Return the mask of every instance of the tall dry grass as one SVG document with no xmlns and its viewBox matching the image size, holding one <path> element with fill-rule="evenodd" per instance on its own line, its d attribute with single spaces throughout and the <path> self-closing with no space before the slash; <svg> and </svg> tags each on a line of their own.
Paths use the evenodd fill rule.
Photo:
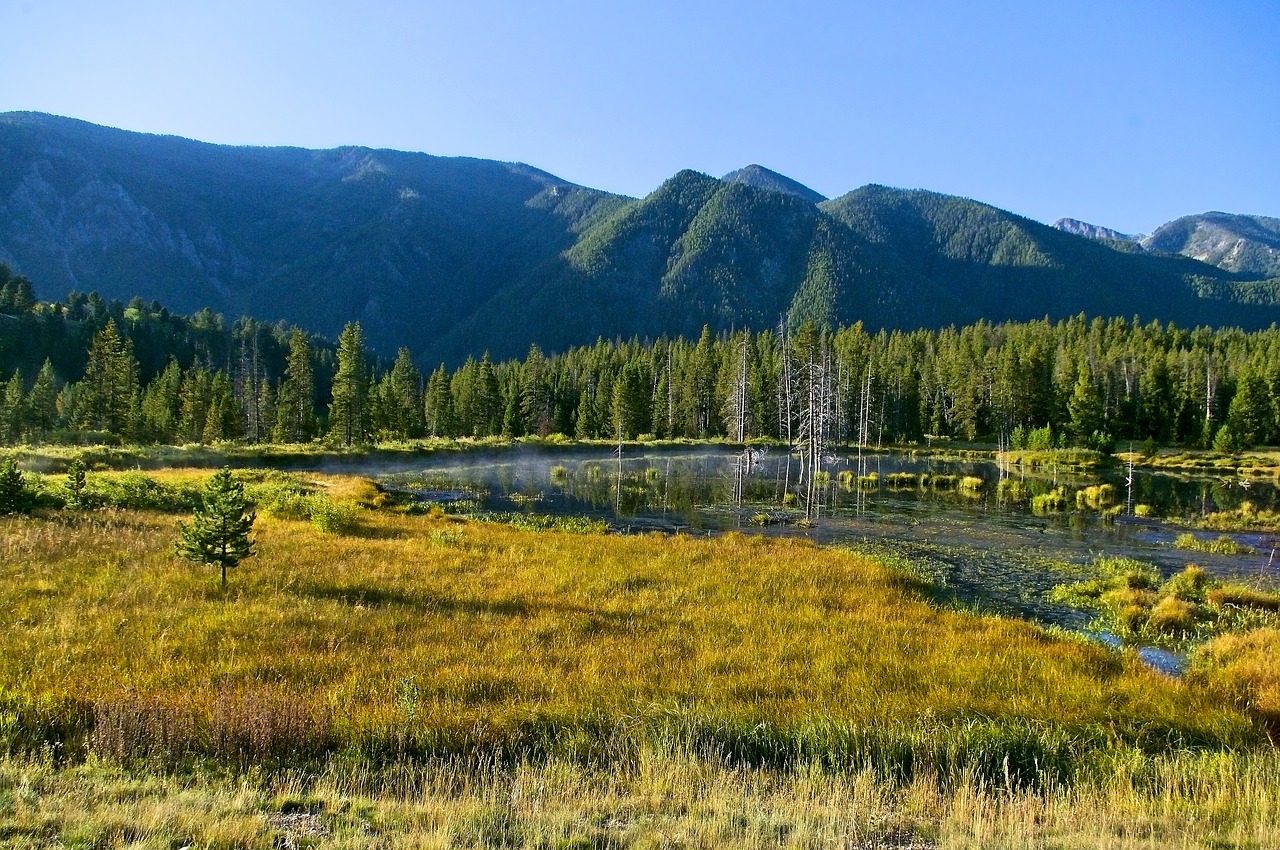
<svg viewBox="0 0 1280 850">
<path fill-rule="evenodd" d="M 684 755 L 647 753 L 627 767 L 602 769 L 558 759 L 498 768 L 473 761 L 403 763 L 391 771 L 335 761 L 319 773 L 175 774 L 128 771 L 95 760 L 75 768 L 56 768 L 48 762 L 0 759 L 0 846 L 280 848 L 318 846 L 361 848 L 411 847 L 612 848 L 693 847 L 720 848 L 1002 848 L 1223 850 L 1280 846 L 1280 761 L 1276 757 L 1211 754 L 1116 758 L 1104 778 L 1028 792 L 963 776 L 951 784 L 923 774 L 907 784 L 887 782 L 870 771 L 832 771 L 810 764 L 785 770 L 733 767 Z"/>
</svg>

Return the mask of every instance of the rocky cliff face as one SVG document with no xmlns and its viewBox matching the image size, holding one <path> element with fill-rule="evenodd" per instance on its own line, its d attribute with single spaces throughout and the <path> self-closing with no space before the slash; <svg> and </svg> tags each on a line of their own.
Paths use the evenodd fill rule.
<svg viewBox="0 0 1280 850">
<path fill-rule="evenodd" d="M 1079 236 L 1096 240 L 1123 242 L 1137 242 L 1141 237 L 1122 233 L 1111 229 L 1070 218 L 1061 218 L 1052 225 L 1056 229 Z"/>
</svg>

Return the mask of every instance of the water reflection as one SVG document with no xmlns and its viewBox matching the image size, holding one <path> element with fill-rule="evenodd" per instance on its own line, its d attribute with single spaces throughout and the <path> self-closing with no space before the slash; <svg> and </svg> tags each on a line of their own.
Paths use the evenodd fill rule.
<svg viewBox="0 0 1280 850">
<path fill-rule="evenodd" d="M 1256 551 L 1251 555 L 1218 555 L 1174 549 L 1170 543 L 1182 529 L 1133 515 L 1140 504 L 1156 516 L 1187 516 L 1238 508 L 1247 500 L 1261 510 L 1277 509 L 1277 489 L 1271 482 L 1254 482 L 1247 489 L 1234 480 L 1116 470 L 1085 476 L 1065 470 L 1006 467 L 992 462 L 892 454 L 827 457 L 813 476 L 802 476 L 800 459 L 783 451 L 713 449 L 646 451 L 629 448 L 624 453 L 532 451 L 446 456 L 381 475 L 388 485 L 424 491 L 466 491 L 487 510 L 579 515 L 605 521 L 619 531 L 663 530 L 670 532 L 741 530 L 764 534 L 800 534 L 822 543 L 889 549 L 902 554 L 956 598 L 1001 612 L 1081 629 L 1090 615 L 1045 601 L 1044 594 L 1063 579 L 1062 565 L 1083 565 L 1102 555 L 1123 555 L 1154 563 L 1167 577 L 1194 562 L 1221 576 L 1275 581 L 1274 535 L 1233 534 Z"/>
</svg>

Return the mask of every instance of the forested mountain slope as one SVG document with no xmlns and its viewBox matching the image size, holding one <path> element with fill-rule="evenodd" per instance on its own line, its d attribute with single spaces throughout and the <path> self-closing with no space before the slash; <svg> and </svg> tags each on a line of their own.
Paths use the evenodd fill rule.
<svg viewBox="0 0 1280 850">
<path fill-rule="evenodd" d="M 324 151 L 283 148 L 238 148 L 125 132 L 43 115 L 0 114 L 0 258 L 39 284 L 41 298 L 60 299 L 68 290 L 97 291 L 106 299 L 157 298 L 183 313 L 209 307 L 222 312 L 294 321 L 333 337 L 346 320 L 360 319 L 373 337 L 422 349 L 492 294 L 573 244 L 578 229 L 623 199 L 575 186 L 529 166 L 350 147 Z"/>
<path fill-rule="evenodd" d="M 1153 318 L 1185 324 L 1237 324 L 1253 329 L 1280 320 L 1275 282 L 1255 264 L 1236 272 L 1175 255 L 1147 253 L 1073 235 L 974 201 L 927 192 L 867 186 L 830 201 L 784 176 L 754 165 L 721 179 L 683 170 L 642 200 L 580 187 L 525 165 L 350 147 L 324 151 L 289 148 L 236 148 L 126 132 L 34 113 L 0 114 L 0 259 L 37 283 L 39 297 L 55 301 L 73 289 L 99 292 L 106 300 L 159 299 L 181 313 L 204 309 L 292 322 L 333 338 L 346 321 L 360 320 L 374 348 L 386 354 L 405 344 L 426 362 L 456 362 L 489 349 L 496 358 L 523 354 L 533 342 L 551 351 L 611 336 L 696 335 L 705 323 L 717 330 L 774 327 L 782 319 L 909 329 L 971 322 L 1092 314 Z"/>
</svg>

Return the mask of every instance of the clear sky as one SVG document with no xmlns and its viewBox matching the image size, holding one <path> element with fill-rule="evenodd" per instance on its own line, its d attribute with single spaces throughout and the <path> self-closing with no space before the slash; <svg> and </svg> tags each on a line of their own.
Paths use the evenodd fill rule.
<svg viewBox="0 0 1280 850">
<path fill-rule="evenodd" d="M 1213 209 L 1280 216 L 1280 5 L 1276 0 L 1012 2 L 821 2 L 542 0 L 538 2 L 365 0 L 357 2 L 236 0 L 0 0 L 0 110 L 38 110 L 137 131 L 180 135 L 218 143 L 323 147 L 352 144 L 527 162 L 578 184 L 643 196 L 682 167 L 719 175 L 755 161 L 834 197 L 868 182 L 966 195 L 1046 222 L 1068 215 L 1129 232 L 1145 232 L 1176 216 Z"/>
</svg>

